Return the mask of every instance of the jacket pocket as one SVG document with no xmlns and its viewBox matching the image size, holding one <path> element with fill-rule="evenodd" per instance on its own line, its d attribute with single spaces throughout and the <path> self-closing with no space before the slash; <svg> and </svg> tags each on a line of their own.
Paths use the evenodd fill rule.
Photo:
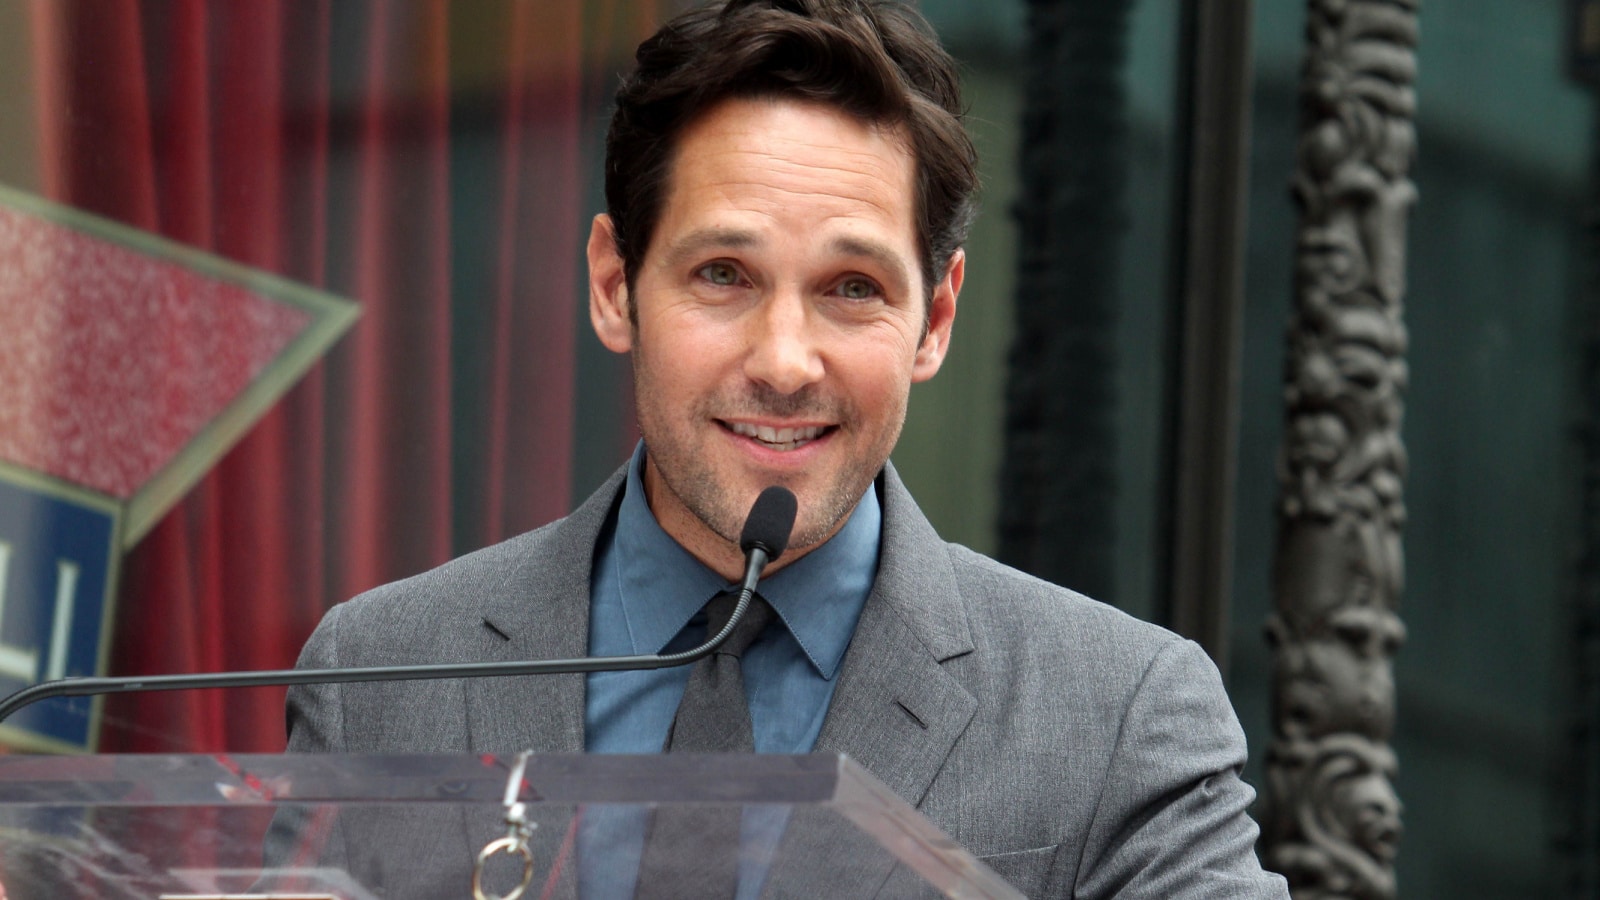
<svg viewBox="0 0 1600 900">
<path fill-rule="evenodd" d="M 1029 897 L 1041 896 L 1059 845 L 1048 845 L 1042 847 L 978 857 L 979 861 L 991 869 L 1004 880 Z"/>
</svg>

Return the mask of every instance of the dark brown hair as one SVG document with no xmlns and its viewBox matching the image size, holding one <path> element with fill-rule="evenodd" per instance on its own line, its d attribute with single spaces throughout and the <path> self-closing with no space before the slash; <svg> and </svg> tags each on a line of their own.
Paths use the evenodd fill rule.
<svg viewBox="0 0 1600 900">
<path fill-rule="evenodd" d="M 964 243 L 973 215 L 977 182 L 975 150 L 963 126 L 959 84 L 954 63 L 919 12 L 894 0 L 732 0 L 691 10 L 668 23 L 638 48 L 635 69 L 620 84 L 606 144 L 605 192 L 628 285 L 632 287 L 660 216 L 678 136 L 694 118 L 723 100 L 746 97 L 790 97 L 831 105 L 865 122 L 903 130 L 916 161 L 916 217 L 924 279 L 930 292 L 954 252 Z"/>
</svg>

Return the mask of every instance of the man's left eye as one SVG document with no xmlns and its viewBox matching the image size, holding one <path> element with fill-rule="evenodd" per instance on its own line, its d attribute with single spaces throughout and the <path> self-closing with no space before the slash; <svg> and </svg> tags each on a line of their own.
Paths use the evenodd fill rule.
<svg viewBox="0 0 1600 900">
<path fill-rule="evenodd" d="M 846 299 L 853 300 L 868 300 L 878 295 L 882 292 L 876 284 L 868 280 L 860 278 L 852 278 L 841 282 L 835 289 L 836 294 Z"/>
</svg>

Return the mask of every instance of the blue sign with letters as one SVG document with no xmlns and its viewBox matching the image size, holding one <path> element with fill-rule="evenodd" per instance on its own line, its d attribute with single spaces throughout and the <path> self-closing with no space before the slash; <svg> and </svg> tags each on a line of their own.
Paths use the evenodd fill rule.
<svg viewBox="0 0 1600 900">
<path fill-rule="evenodd" d="M 98 674 L 107 626 L 107 613 L 119 555 L 118 508 L 112 503 L 97 504 L 69 489 L 58 489 L 36 478 L 8 478 L 0 472 L 0 696 L 43 680 Z M 96 732 L 89 698 L 65 698 L 33 704 L 10 717 L 3 725 L 7 732 L 25 731 L 39 749 L 89 749 Z"/>
</svg>

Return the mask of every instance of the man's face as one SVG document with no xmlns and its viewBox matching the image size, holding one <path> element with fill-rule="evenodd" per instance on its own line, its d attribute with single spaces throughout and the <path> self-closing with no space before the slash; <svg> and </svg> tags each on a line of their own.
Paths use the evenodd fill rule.
<svg viewBox="0 0 1600 900">
<path fill-rule="evenodd" d="M 597 217 L 590 241 L 591 315 L 603 344 L 633 357 L 639 421 L 647 448 L 646 491 L 657 521 L 687 549 L 727 576 L 743 569 L 736 542 L 751 503 L 765 486 L 781 484 L 796 493 L 800 510 L 790 545 L 795 558 L 835 533 L 889 456 L 904 422 L 910 383 L 935 375 L 946 351 L 964 262 L 959 252 L 929 296 L 921 274 L 914 220 L 914 161 L 897 133 L 877 129 L 826 106 L 790 100 L 726 100 L 690 125 L 680 136 L 659 220 L 629 296 L 607 217 Z M 628 303 L 636 305 L 636 328 L 629 321 Z"/>
</svg>

